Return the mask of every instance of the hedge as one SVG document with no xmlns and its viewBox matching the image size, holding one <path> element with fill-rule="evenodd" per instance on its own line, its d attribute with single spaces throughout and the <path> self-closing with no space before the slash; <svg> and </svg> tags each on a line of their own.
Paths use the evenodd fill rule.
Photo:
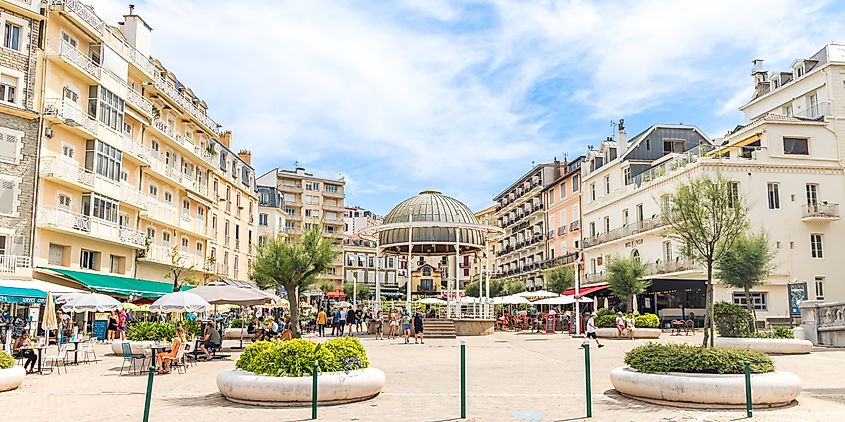
<svg viewBox="0 0 845 422">
<path fill-rule="evenodd" d="M 6 369 L 15 366 L 16 362 L 14 358 L 5 352 L 4 351 L 0 351 L 0 369 Z"/>
<path fill-rule="evenodd" d="M 312 374 L 313 362 L 318 362 L 318 372 L 330 372 L 347 371 L 366 368 L 369 364 L 364 347 L 357 338 L 337 338 L 324 343 L 320 343 L 303 339 L 295 339 L 288 341 L 259 341 L 247 346 L 236 364 L 237 368 L 253 373 L 279 377 L 283 376 L 298 377 Z"/>
<path fill-rule="evenodd" d="M 130 324 L 127 329 L 126 338 L 131 341 L 169 341 L 175 337 L 176 327 L 185 327 L 188 337 L 194 337 L 201 334 L 201 328 L 199 323 L 186 321 L 179 323 L 167 323 L 157 322 L 141 321 Z"/>
<path fill-rule="evenodd" d="M 745 349 L 733 349 L 714 347 L 707 348 L 682 344 L 661 344 L 651 342 L 633 349 L 626 354 L 624 361 L 628 366 L 638 371 L 646 373 L 662 373 L 671 372 L 694 373 L 731 374 L 744 374 L 744 361 L 749 361 L 751 373 L 766 373 L 775 371 L 773 362 L 766 354 Z"/>
<path fill-rule="evenodd" d="M 794 335 L 793 331 L 789 328 L 785 327 L 776 327 L 769 331 L 762 331 L 756 332 L 751 335 L 752 338 L 784 339 L 793 339 Z"/>
<path fill-rule="evenodd" d="M 638 328 L 658 328 L 660 324 L 660 321 L 657 315 L 649 313 L 644 314 L 635 316 L 635 326 Z"/>
<path fill-rule="evenodd" d="M 754 325 L 754 319 L 750 312 L 743 306 L 723 301 L 720 301 L 713 304 L 713 315 L 716 328 L 720 335 L 724 337 L 749 337 L 751 333 L 750 327 Z"/>
</svg>

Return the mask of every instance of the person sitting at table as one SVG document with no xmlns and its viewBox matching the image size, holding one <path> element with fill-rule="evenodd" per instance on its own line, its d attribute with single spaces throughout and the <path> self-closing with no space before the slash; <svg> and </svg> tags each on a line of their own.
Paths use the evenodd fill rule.
<svg viewBox="0 0 845 422">
<path fill-rule="evenodd" d="M 156 358 L 159 368 L 158 374 L 168 374 L 171 372 L 170 363 L 175 362 L 179 350 L 183 344 L 187 342 L 186 333 L 184 328 L 181 327 L 176 329 L 176 335 L 173 339 L 170 352 L 164 352 L 157 354 Z"/>
<path fill-rule="evenodd" d="M 221 339 L 219 331 L 215 328 L 212 322 L 207 322 L 206 327 L 203 338 L 204 342 L 201 344 L 201 349 L 205 354 L 206 360 L 210 360 L 212 356 L 208 348 L 219 348 L 221 344 Z"/>
<path fill-rule="evenodd" d="M 29 373 L 34 372 L 34 368 L 37 361 L 36 353 L 32 349 L 32 342 L 29 336 L 29 331 L 23 331 L 19 337 L 14 341 L 13 350 L 15 357 L 21 357 L 25 358 L 24 369 Z"/>
</svg>

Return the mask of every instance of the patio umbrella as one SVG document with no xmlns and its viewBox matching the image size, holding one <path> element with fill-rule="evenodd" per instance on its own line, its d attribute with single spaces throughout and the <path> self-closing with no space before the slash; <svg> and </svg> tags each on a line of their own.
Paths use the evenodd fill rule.
<svg viewBox="0 0 845 422">
<path fill-rule="evenodd" d="M 150 307 L 151 312 L 205 312 L 211 305 L 205 299 L 193 293 L 185 291 L 181 291 L 167 294 L 156 300 Z"/>
<path fill-rule="evenodd" d="M 215 305 L 223 304 L 242 305 L 259 305 L 269 303 L 274 300 L 270 297 L 261 293 L 257 289 L 237 287 L 222 283 L 214 283 L 199 287 L 190 290 L 190 292 L 202 298 L 210 304 Z"/>
<path fill-rule="evenodd" d="M 575 298 L 572 296 L 568 296 L 563 295 L 556 297 L 552 297 L 539 300 L 532 302 L 532 304 L 543 305 L 565 305 L 572 304 L 576 302 Z"/>
<path fill-rule="evenodd" d="M 416 301 L 422 304 L 430 304 L 443 305 L 447 304 L 447 301 L 437 298 L 426 298 Z"/>
<path fill-rule="evenodd" d="M 56 316 L 54 300 L 51 292 L 48 292 L 45 307 L 45 311 L 43 315 L 41 324 L 41 328 L 45 330 L 45 336 L 46 338 L 45 345 L 49 345 L 50 330 L 58 330 L 58 325 Z"/>
<path fill-rule="evenodd" d="M 55 302 L 57 304 L 64 304 L 70 301 L 86 294 L 88 293 L 82 293 L 74 292 L 72 293 L 68 293 L 62 294 L 56 297 Z"/>
<path fill-rule="evenodd" d="M 120 309 L 122 305 L 119 301 L 109 296 L 96 293 L 90 293 L 81 295 L 65 303 L 62 307 L 62 311 L 85 312 L 101 312 L 112 311 Z"/>
<path fill-rule="evenodd" d="M 545 290 L 539 290 L 537 291 L 526 291 L 516 294 L 516 295 L 527 298 L 544 298 L 555 297 L 560 296 L 559 293 L 555 293 Z"/>
<path fill-rule="evenodd" d="M 526 304 L 531 302 L 528 299 L 522 296 L 516 295 L 508 295 L 510 296 L 505 296 L 493 298 L 493 304 Z"/>
<path fill-rule="evenodd" d="M 346 301 L 341 301 L 334 304 L 335 307 L 345 308 L 349 308 L 353 306 L 352 305 L 350 302 Z"/>
</svg>

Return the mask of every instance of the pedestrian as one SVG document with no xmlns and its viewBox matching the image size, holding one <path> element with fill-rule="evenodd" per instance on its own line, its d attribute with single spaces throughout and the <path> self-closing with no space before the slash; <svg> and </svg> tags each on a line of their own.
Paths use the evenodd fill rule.
<svg viewBox="0 0 845 422">
<path fill-rule="evenodd" d="M 389 325 L 388 339 L 392 339 L 396 337 L 398 324 L 396 313 L 394 309 L 390 309 L 389 317 L 388 321 Z"/>
<path fill-rule="evenodd" d="M 344 328 L 346 323 L 347 317 L 347 311 L 345 308 L 341 308 L 339 312 L 338 329 L 338 334 L 341 338 L 342 337 L 344 333 Z"/>
<path fill-rule="evenodd" d="M 373 323 L 376 329 L 376 339 L 379 340 L 384 339 L 384 335 L 383 333 L 384 329 L 383 324 L 383 320 L 384 318 L 381 310 L 379 310 L 376 315 L 374 319 L 371 319 L 371 323 Z"/>
<path fill-rule="evenodd" d="M 109 314 L 107 328 L 107 338 L 109 342 L 112 342 L 115 338 L 116 333 L 118 328 L 118 321 L 117 316 L 115 311 L 111 311 Z"/>
<path fill-rule="evenodd" d="M 359 333 L 362 331 L 362 325 L 364 318 L 364 313 L 360 306 L 355 311 L 355 316 L 356 332 Z"/>
<path fill-rule="evenodd" d="M 597 336 L 597 329 L 595 320 L 596 314 L 588 312 L 584 314 L 587 318 L 586 331 L 587 331 L 586 335 L 587 339 L 591 338 L 595 340 L 599 348 L 605 346 L 599 342 Z"/>
<path fill-rule="evenodd" d="M 419 343 L 424 344 L 423 337 L 423 318 L 421 312 L 416 312 L 413 321 L 414 327 L 415 345 L 419 340 Z"/>
<path fill-rule="evenodd" d="M 126 332 L 126 328 L 128 316 L 126 310 L 121 310 L 118 316 L 118 327 L 119 337 L 121 341 L 125 341 Z"/>
<path fill-rule="evenodd" d="M 618 337 L 622 337 L 623 332 L 625 329 L 625 319 L 624 314 L 620 311 L 618 311 L 617 314 L 615 321 L 616 327 L 618 331 Z"/>
<path fill-rule="evenodd" d="M 326 312 L 322 309 L 319 310 L 316 320 L 318 335 L 320 337 L 325 337 L 325 326 L 327 321 L 327 317 Z"/>
<path fill-rule="evenodd" d="M 353 328 L 355 328 L 356 318 L 355 311 L 351 308 L 347 311 L 346 316 L 346 325 L 349 325 L 348 335 L 353 337 Z"/>
<path fill-rule="evenodd" d="M 401 319 L 401 323 L 405 344 L 409 344 L 409 338 L 411 334 L 411 318 L 407 309 L 403 313 Z"/>
<path fill-rule="evenodd" d="M 626 320 L 626 330 L 628 337 L 629 340 L 633 340 L 634 338 L 635 318 L 633 314 L 629 313 Z"/>
<path fill-rule="evenodd" d="M 336 336 L 337 335 L 338 325 L 340 318 L 340 312 L 339 308 L 335 308 L 333 312 L 332 313 L 332 322 L 331 320 L 332 328 L 332 336 Z"/>
</svg>

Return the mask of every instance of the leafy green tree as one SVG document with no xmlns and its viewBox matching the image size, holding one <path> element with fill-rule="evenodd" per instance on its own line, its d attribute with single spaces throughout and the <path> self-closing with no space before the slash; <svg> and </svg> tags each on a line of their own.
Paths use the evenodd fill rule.
<svg viewBox="0 0 845 422">
<path fill-rule="evenodd" d="M 702 175 L 680 185 L 676 191 L 663 197 L 661 204 L 662 218 L 668 226 L 668 236 L 682 244 L 681 253 L 706 268 L 707 275 L 705 296 L 706 308 L 703 346 L 713 346 L 713 278 L 715 266 L 733 245 L 745 232 L 748 226 L 747 217 L 747 207 L 744 200 L 739 194 L 737 184 L 729 181 L 718 175 L 714 178 Z"/>
<path fill-rule="evenodd" d="M 505 280 L 497 279 L 490 279 L 490 297 L 496 297 L 506 295 L 508 290 L 508 284 Z M 480 281 L 476 280 L 467 284 L 464 289 L 467 296 L 480 297 L 481 291 Z M 516 284 L 510 289 L 517 289 Z M 521 290 L 516 291 L 515 293 L 524 290 L 524 286 Z"/>
<path fill-rule="evenodd" d="M 731 287 L 743 289 L 745 295 L 747 308 L 756 322 L 756 311 L 751 298 L 750 290 L 756 286 L 762 284 L 774 269 L 773 261 L 776 253 L 770 246 L 765 232 L 759 233 L 746 235 L 736 240 L 717 263 L 718 272 L 717 276 L 723 284 Z M 751 332 L 757 330 L 753 322 L 750 327 Z"/>
<path fill-rule="evenodd" d="M 316 287 L 325 294 L 326 293 L 336 290 L 337 286 L 336 283 L 330 280 L 321 279 L 316 281 Z"/>
<path fill-rule="evenodd" d="M 315 283 L 319 275 L 325 273 L 330 267 L 338 253 L 333 250 L 333 240 L 321 236 L 322 227 L 314 226 L 298 238 L 288 238 L 278 237 L 269 239 L 262 245 L 257 248 L 256 257 L 249 277 L 261 288 L 274 288 L 282 287 L 288 292 L 292 325 L 292 332 L 295 337 L 300 337 L 299 326 L 294 322 L 299 321 L 299 290 Z"/>
<path fill-rule="evenodd" d="M 646 266 L 637 257 L 617 257 L 610 259 L 607 266 L 608 282 L 612 291 L 617 295 L 621 297 L 627 298 L 628 310 L 633 312 L 633 303 L 635 296 L 644 293 L 647 288 L 651 285 L 651 282 L 643 278 L 646 272 Z"/>
<path fill-rule="evenodd" d="M 343 286 L 343 290 L 350 302 L 354 303 L 355 298 L 354 294 L 357 288 L 357 299 L 370 299 L 372 295 L 371 291 L 370 286 L 364 283 L 360 282 L 357 283 L 357 287 L 353 286 L 353 282 L 346 282 Z"/>
<path fill-rule="evenodd" d="M 174 246 L 171 250 L 168 251 L 168 257 L 170 261 L 170 265 L 168 267 L 168 271 L 165 275 L 165 278 L 171 281 L 173 285 L 172 292 L 177 292 L 181 290 L 184 285 L 190 285 L 194 284 L 195 269 L 195 265 L 186 265 L 187 258 L 182 255 L 178 247 Z"/>
<path fill-rule="evenodd" d="M 518 280 L 511 280 L 503 283 L 503 286 L 501 291 L 501 295 L 503 296 L 516 294 L 522 292 L 526 290 L 525 284 Z M 491 282 L 491 290 L 493 285 Z"/>
<path fill-rule="evenodd" d="M 547 270 L 543 274 L 547 290 L 558 293 L 568 290 L 574 287 L 575 283 L 575 275 L 573 266 L 561 265 Z"/>
</svg>

